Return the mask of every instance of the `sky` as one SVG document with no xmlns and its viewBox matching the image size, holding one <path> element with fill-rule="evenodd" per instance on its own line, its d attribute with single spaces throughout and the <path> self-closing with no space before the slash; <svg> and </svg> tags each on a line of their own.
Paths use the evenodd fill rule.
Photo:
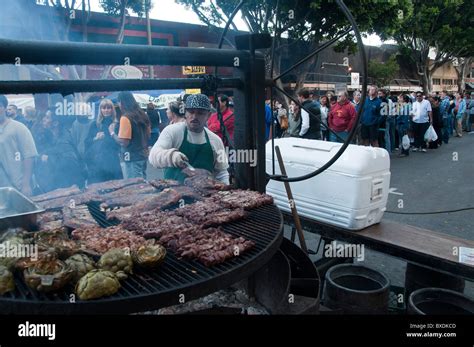
<svg viewBox="0 0 474 347">
<path fill-rule="evenodd" d="M 191 9 L 187 10 L 184 6 L 176 3 L 175 0 L 152 0 L 153 6 L 152 10 L 150 14 L 150 18 L 154 19 L 178 22 L 197 24 L 202 24 L 196 14 Z M 383 43 L 380 39 L 378 35 L 371 35 L 363 39 L 364 44 L 369 45 L 374 45 L 378 46 Z M 91 0 L 91 7 L 93 11 L 103 12 L 99 4 L 99 0 Z M 234 21 L 237 27 L 242 30 L 248 30 L 238 15 L 237 15 Z"/>
</svg>

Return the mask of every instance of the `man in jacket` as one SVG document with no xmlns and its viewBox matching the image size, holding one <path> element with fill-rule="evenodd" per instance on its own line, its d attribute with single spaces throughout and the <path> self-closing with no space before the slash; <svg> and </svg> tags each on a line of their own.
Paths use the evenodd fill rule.
<svg viewBox="0 0 474 347">
<path fill-rule="evenodd" d="M 381 104 L 381 100 L 377 96 L 377 87 L 371 85 L 369 88 L 368 96 L 364 102 L 361 124 L 361 133 L 362 145 L 367 146 L 372 145 L 372 147 L 379 147 L 378 140 L 379 123 L 380 119 Z"/>
<path fill-rule="evenodd" d="M 331 131 L 329 135 L 329 140 L 333 142 L 344 142 L 347 138 L 354 125 L 356 118 L 356 111 L 354 105 L 349 101 L 347 92 L 343 91 L 338 93 L 338 100 L 336 104 L 332 107 L 329 113 L 328 120 L 328 125 Z"/>
<path fill-rule="evenodd" d="M 304 88 L 298 92 L 298 101 L 302 104 L 303 108 L 301 108 L 301 117 L 302 121 L 299 136 L 303 138 L 310 139 L 321 139 L 320 124 L 320 108 L 314 104 L 312 99 L 310 97 L 310 93 L 308 89 Z"/>
<path fill-rule="evenodd" d="M 180 171 L 190 165 L 197 169 L 203 169 L 208 171 L 212 174 L 214 178 L 224 183 L 229 184 L 228 161 L 222 140 L 205 126 L 209 118 L 211 106 L 210 102 L 207 96 L 202 94 L 192 94 L 187 98 L 185 103 L 186 111 L 185 115 L 186 121 L 170 125 L 165 128 L 151 150 L 149 157 L 149 162 L 155 167 L 165 169 L 164 179 L 174 179 L 183 182 L 186 176 Z"/>
</svg>

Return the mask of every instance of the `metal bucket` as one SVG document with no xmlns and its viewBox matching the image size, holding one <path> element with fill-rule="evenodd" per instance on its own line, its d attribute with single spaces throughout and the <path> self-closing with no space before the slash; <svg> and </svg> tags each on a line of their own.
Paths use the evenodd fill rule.
<svg viewBox="0 0 474 347">
<path fill-rule="evenodd" d="M 383 314 L 388 313 L 390 280 L 380 272 L 374 270 L 363 266 L 351 264 L 341 264 L 333 267 L 326 272 L 324 298 L 324 305 L 331 309 L 344 313 L 355 314 Z"/>
<path fill-rule="evenodd" d="M 407 263 L 405 278 L 406 295 L 408 296 L 413 292 L 419 289 L 426 288 L 442 288 L 452 290 L 461 293 L 463 293 L 465 285 L 464 279 L 451 275 L 439 272 L 425 267 L 410 263 Z"/>
<path fill-rule="evenodd" d="M 422 315 L 455 315 L 474 314 L 474 300 L 464 295 L 454 291 L 441 288 L 425 288 L 414 291 L 409 297 L 408 308 L 408 313 Z"/>
</svg>

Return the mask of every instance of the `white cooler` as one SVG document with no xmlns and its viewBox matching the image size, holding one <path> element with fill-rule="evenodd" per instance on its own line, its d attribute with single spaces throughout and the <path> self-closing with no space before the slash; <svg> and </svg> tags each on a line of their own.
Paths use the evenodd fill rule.
<svg viewBox="0 0 474 347">
<path fill-rule="evenodd" d="M 335 163 L 322 173 L 310 179 L 290 184 L 297 210 L 299 215 L 329 224 L 353 230 L 359 230 L 380 222 L 386 207 L 390 182 L 390 160 L 388 152 L 384 149 L 353 145 L 349 145 L 343 154 Z M 294 138 L 275 139 L 275 144 L 280 148 L 288 177 L 301 176 L 314 171 L 329 161 L 343 144 L 323 141 Z M 276 205 L 282 210 L 290 212 L 290 206 L 283 182 L 270 180 L 266 188 L 266 192 L 274 197 Z M 269 140 L 266 147 L 266 172 L 272 174 L 272 144 Z M 275 153 L 275 173 L 280 174 L 279 164 Z"/>
</svg>

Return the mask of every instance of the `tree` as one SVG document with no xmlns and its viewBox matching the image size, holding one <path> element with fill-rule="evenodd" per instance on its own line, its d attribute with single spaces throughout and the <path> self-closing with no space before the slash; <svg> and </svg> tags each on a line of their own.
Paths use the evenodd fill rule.
<svg viewBox="0 0 474 347">
<path fill-rule="evenodd" d="M 241 16 L 249 31 L 256 33 L 268 32 L 275 35 L 275 58 L 273 62 L 274 74 L 278 75 L 280 71 L 281 57 L 285 52 L 292 57 L 291 61 L 297 61 L 316 49 L 323 42 L 337 37 L 351 26 L 337 5 L 333 0 L 279 0 L 278 14 L 276 8 L 277 0 L 248 0 L 241 10 Z M 361 31 L 369 34 L 378 33 L 383 38 L 387 38 L 397 31 L 401 22 L 397 15 L 399 10 L 408 10 L 410 6 L 410 0 L 391 0 L 381 3 L 374 0 L 368 1 L 347 0 L 345 2 L 355 17 Z M 176 0 L 176 2 L 191 8 L 198 16 L 203 23 L 211 27 L 222 26 L 239 1 L 235 0 L 212 0 L 205 2 L 201 0 Z M 295 69 L 296 83 L 295 89 L 299 88 L 307 78 L 307 74 L 315 69 L 318 64 L 318 57 L 316 55 L 305 64 Z M 348 50 L 350 54 L 356 52 L 355 35 L 346 35 L 336 43 L 335 49 L 339 51 Z M 267 49 L 265 53 L 268 77 L 271 64 L 271 50 Z"/>
<path fill-rule="evenodd" d="M 399 70 L 399 66 L 396 59 L 396 55 L 391 55 L 389 59 L 385 62 L 369 61 L 368 68 L 368 75 L 374 82 L 378 87 L 383 87 L 389 85 L 391 81 L 397 74 Z"/>
<path fill-rule="evenodd" d="M 427 1 L 413 0 L 413 10 L 404 14 L 404 21 L 394 36 L 400 47 L 401 54 L 412 62 L 415 69 L 422 82 L 423 90 L 426 94 L 432 90 L 432 75 L 435 70 L 456 58 L 474 56 L 474 45 L 472 40 L 474 11 L 471 0 L 435 0 Z M 430 59 L 431 51 L 435 54 L 434 59 Z"/>
<path fill-rule="evenodd" d="M 465 85 L 465 81 L 468 74 L 471 70 L 471 65 L 474 60 L 474 57 L 468 57 L 464 58 L 465 57 L 456 59 L 454 66 L 457 74 L 457 79 L 458 91 L 464 91 Z"/>
</svg>

